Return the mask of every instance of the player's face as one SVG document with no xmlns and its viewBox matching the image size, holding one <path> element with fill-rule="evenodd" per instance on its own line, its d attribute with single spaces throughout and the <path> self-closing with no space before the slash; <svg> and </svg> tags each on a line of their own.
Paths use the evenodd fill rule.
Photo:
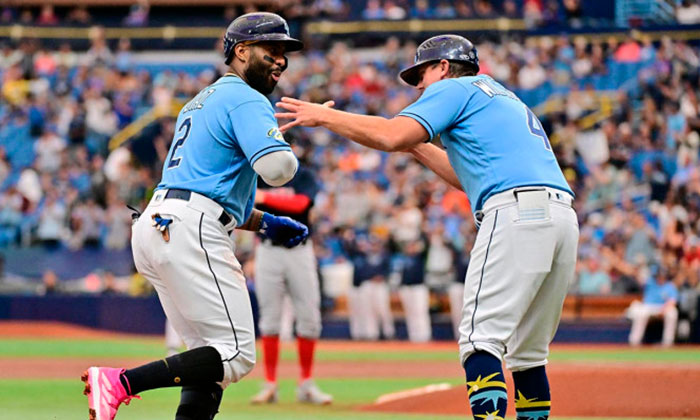
<svg viewBox="0 0 700 420">
<path fill-rule="evenodd" d="M 445 66 L 442 61 L 437 63 L 427 63 L 422 66 L 419 70 L 419 81 L 416 88 L 422 91 L 432 84 L 443 79 L 446 75 Z M 447 68 L 449 68 L 449 64 L 447 64 Z M 446 60 L 442 60 L 446 63 Z"/>
<path fill-rule="evenodd" d="M 251 45 L 251 53 L 249 65 L 245 71 L 245 77 L 251 87 L 266 95 L 272 92 L 280 78 L 282 73 L 286 68 L 287 60 L 284 55 L 285 49 L 284 44 L 271 42 L 262 42 Z"/>
</svg>

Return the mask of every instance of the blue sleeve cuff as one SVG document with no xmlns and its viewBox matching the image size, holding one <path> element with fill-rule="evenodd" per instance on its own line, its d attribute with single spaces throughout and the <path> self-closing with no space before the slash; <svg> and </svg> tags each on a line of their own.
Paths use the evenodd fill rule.
<svg viewBox="0 0 700 420">
<path fill-rule="evenodd" d="M 423 126 L 429 135 L 427 142 L 431 141 L 435 136 L 435 132 L 430 124 L 426 119 L 419 115 L 411 112 L 403 111 L 397 115 L 402 116 L 408 117 L 413 119 Z"/>
<path fill-rule="evenodd" d="M 254 153 L 250 160 L 251 167 L 260 158 L 270 153 L 278 151 L 286 150 L 292 152 L 291 147 L 287 144 L 274 144 L 263 148 Z"/>
</svg>

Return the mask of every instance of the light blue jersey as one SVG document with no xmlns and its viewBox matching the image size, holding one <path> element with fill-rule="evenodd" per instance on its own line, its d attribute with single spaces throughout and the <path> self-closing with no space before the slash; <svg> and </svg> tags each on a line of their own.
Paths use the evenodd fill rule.
<svg viewBox="0 0 700 420">
<path fill-rule="evenodd" d="M 203 90 L 183 107 L 177 119 L 174 138 L 163 169 L 162 179 L 156 189 L 177 188 L 196 192 L 212 199 L 221 205 L 240 225 L 248 219 L 253 207 L 257 176 L 252 167 L 259 158 L 272 152 L 291 149 L 279 130 L 272 106 L 267 98 L 253 89 L 237 76 L 225 76 Z"/>
<path fill-rule="evenodd" d="M 481 210 L 484 203 L 491 195 L 514 188 L 526 186 L 548 186 L 572 193 L 553 154 L 546 134 L 534 113 L 511 92 L 490 77 L 485 75 L 447 79 L 431 84 L 417 101 L 398 114 L 409 117 L 420 123 L 432 139 L 438 135 L 447 152 L 449 160 L 469 198 L 473 211 Z"/>
</svg>

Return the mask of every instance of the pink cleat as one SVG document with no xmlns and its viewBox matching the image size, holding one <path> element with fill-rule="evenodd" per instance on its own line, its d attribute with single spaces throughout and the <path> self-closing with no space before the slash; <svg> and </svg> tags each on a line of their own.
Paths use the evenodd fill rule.
<svg viewBox="0 0 700 420">
<path fill-rule="evenodd" d="M 91 367 L 82 374 L 81 379 L 85 384 L 85 388 L 83 394 L 88 397 L 89 409 L 89 420 L 113 420 L 121 403 L 128 405 L 132 398 L 141 399 L 137 396 L 130 396 L 120 381 L 120 376 L 126 369 L 102 367 Z"/>
</svg>

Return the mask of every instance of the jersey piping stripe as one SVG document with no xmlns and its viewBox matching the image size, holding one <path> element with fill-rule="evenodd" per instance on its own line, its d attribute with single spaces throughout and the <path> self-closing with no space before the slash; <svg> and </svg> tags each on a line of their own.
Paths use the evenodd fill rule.
<svg viewBox="0 0 700 420">
<path fill-rule="evenodd" d="M 472 336 L 474 332 L 475 316 L 478 306 L 478 301 L 479 295 L 482 285 L 485 268 L 487 261 L 490 247 L 497 223 L 498 213 L 499 210 L 496 210 L 494 222 L 487 246 L 484 262 L 482 266 L 480 278 L 478 287 L 475 298 L 475 304 L 471 320 L 471 331 L 469 335 L 468 340 L 474 348 L 476 350 L 474 343 L 472 340 Z"/>
<path fill-rule="evenodd" d="M 230 361 L 237 357 L 240 353 L 236 331 L 229 312 L 226 302 L 217 278 L 211 266 L 209 257 L 208 253 L 203 244 L 202 235 L 202 224 L 204 213 L 201 213 L 199 225 L 199 237 L 200 245 L 204 252 L 207 262 L 207 264 L 212 275 L 222 300 L 234 337 L 236 352 L 230 359 L 222 360 L 225 361 Z"/>
<path fill-rule="evenodd" d="M 286 149 L 291 151 L 290 145 L 286 144 L 274 144 L 261 149 L 251 156 L 250 160 L 251 164 L 255 162 L 257 158 L 262 157 L 261 153 L 268 151 L 270 149 L 277 148 Z"/>
</svg>

